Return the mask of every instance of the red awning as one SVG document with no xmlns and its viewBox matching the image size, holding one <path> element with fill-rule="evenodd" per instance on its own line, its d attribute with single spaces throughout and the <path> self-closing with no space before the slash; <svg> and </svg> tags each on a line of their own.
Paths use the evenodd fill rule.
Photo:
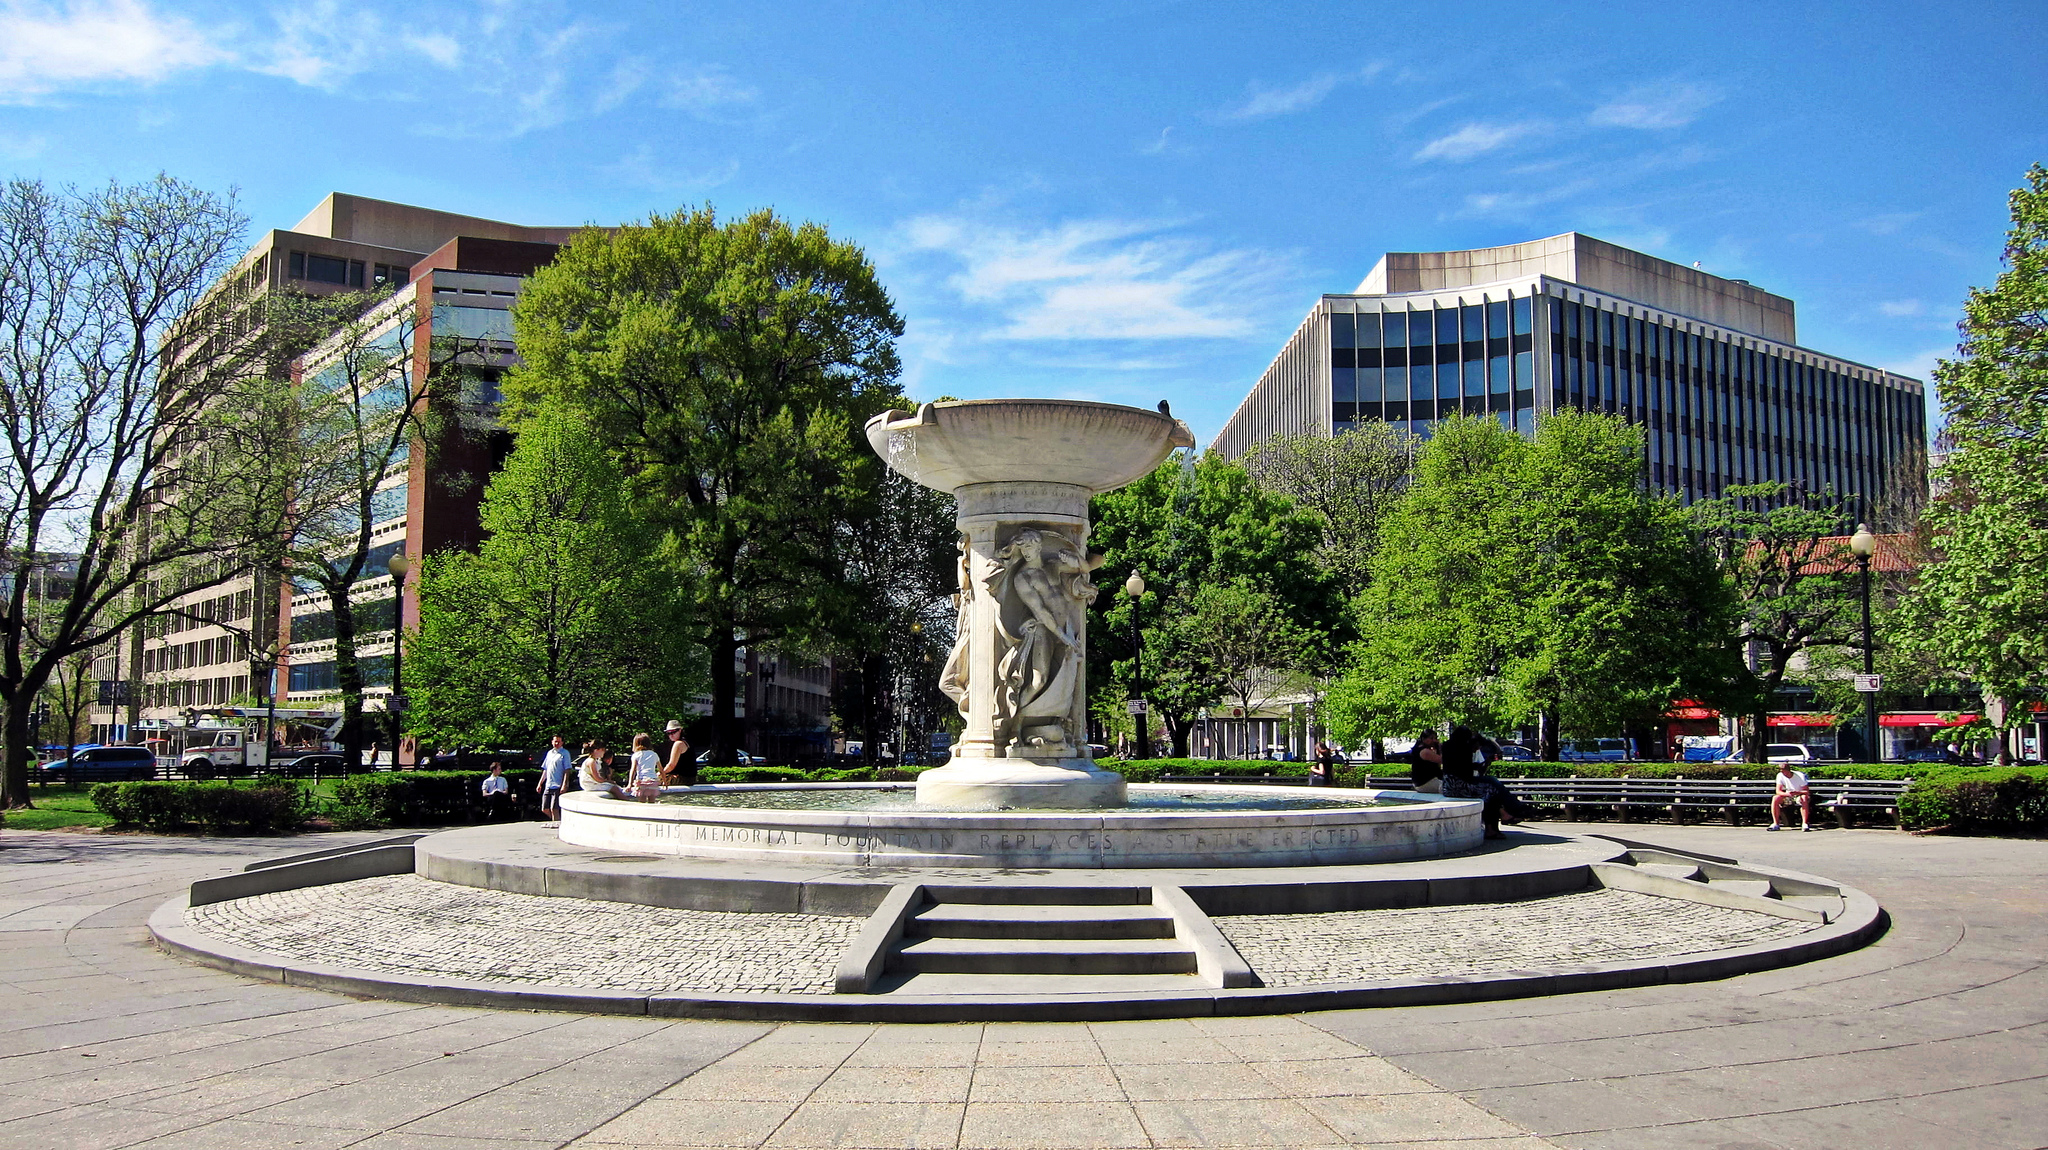
<svg viewBox="0 0 2048 1150">
<path fill-rule="evenodd" d="M 1839 716 L 1828 714 L 1775 714 L 1768 716 L 1767 725 L 1774 727 L 1806 727 L 1829 728 L 1837 726 L 1840 721 Z"/>
<path fill-rule="evenodd" d="M 1975 714 L 1959 714 L 1949 719 L 1941 713 L 1891 713 L 1880 716 L 1879 724 L 1886 727 L 1946 727 L 1967 725 L 1978 720 L 1982 716 Z"/>
<path fill-rule="evenodd" d="M 1684 720 L 1708 720 L 1721 718 L 1720 712 L 1692 699 L 1680 699 L 1674 701 L 1672 709 L 1665 713 L 1665 718 Z"/>
</svg>

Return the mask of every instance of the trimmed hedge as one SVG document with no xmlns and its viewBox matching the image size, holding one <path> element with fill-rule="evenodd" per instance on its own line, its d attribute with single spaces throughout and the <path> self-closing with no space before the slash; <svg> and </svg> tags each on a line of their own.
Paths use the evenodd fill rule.
<svg viewBox="0 0 2048 1150">
<path fill-rule="evenodd" d="M 223 782 L 181 782 L 133 781 L 94 784 L 88 795 L 94 805 L 122 826 L 161 832 L 196 828 L 205 833 L 275 833 L 293 830 L 314 813 L 314 801 L 310 789 L 289 782 L 268 782 L 252 787 Z"/>
<path fill-rule="evenodd" d="M 1775 777 L 1776 765 L 1738 762 L 1682 763 L 1638 761 L 1565 763 L 1497 761 L 1492 769 L 1499 778 L 1608 778 L 1769 779 Z M 1159 759 L 1124 762 L 1105 758 L 1100 765 L 1123 773 L 1130 782 L 1155 782 L 1164 775 L 1195 775 L 1305 777 L 1310 773 L 1311 763 L 1261 760 Z M 1888 779 L 1917 778 L 1929 772 L 1929 763 L 1828 763 L 1801 766 L 1811 779 Z M 1406 775 L 1410 768 L 1404 761 L 1339 764 L 1339 785 L 1357 786 L 1364 777 Z"/>
<path fill-rule="evenodd" d="M 2048 766 L 2008 768 L 1976 766 L 1938 766 L 1911 785 L 1900 799 L 1900 826 L 1912 829 L 1940 829 L 1962 833 L 2037 833 L 2048 830 Z"/>
<path fill-rule="evenodd" d="M 338 780 L 335 786 L 335 808 L 330 818 L 338 829 L 365 829 L 398 826 L 443 825 L 483 821 L 486 811 L 479 787 L 489 771 L 399 771 L 357 775 Z M 541 774 L 535 770 L 505 771 L 517 815 L 536 813 L 539 799 L 535 789 Z"/>
</svg>

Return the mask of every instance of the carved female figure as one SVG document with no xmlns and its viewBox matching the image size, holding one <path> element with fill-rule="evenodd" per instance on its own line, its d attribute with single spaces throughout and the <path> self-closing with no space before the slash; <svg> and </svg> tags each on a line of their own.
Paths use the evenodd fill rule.
<svg viewBox="0 0 2048 1150">
<path fill-rule="evenodd" d="M 1013 743 L 1038 754 L 1066 757 L 1077 753 L 1078 730 L 1073 730 L 1082 674 L 1085 605 L 1094 599 L 1095 589 L 1087 576 L 1100 559 L 1083 555 L 1078 546 L 1056 531 L 1026 528 L 995 555 L 1000 567 L 990 581 L 990 590 L 1001 607 L 997 628 L 1007 649 L 999 663 L 996 717 L 998 745 Z"/>
</svg>

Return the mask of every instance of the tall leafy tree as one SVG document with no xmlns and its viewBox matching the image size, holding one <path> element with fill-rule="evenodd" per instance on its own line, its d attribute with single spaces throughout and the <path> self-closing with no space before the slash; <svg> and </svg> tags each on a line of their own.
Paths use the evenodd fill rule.
<svg viewBox="0 0 2048 1150">
<path fill-rule="evenodd" d="M 1907 602 L 1916 638 L 1942 662 L 1972 677 L 1983 690 L 1988 711 L 2002 715 L 2002 736 L 2048 691 L 2048 168 L 2036 164 L 2010 198 L 2012 223 L 2003 257 L 2008 268 L 1991 288 L 1973 290 L 1965 306 L 1958 357 L 1938 364 L 1935 373 L 1951 448 L 1938 473 L 1948 489 L 1926 514 L 1926 536 L 1935 553 Z M 2000 738 L 2001 757 L 2009 757 L 2008 739 Z"/>
<path fill-rule="evenodd" d="M 881 464 L 857 437 L 863 421 L 898 399 L 896 340 L 904 326 L 863 251 L 813 224 L 793 225 L 765 210 L 722 224 L 708 206 L 623 228 L 582 233 L 530 281 L 513 313 L 523 364 L 507 381 L 515 423 L 540 400 L 553 397 L 583 413 L 601 437 L 620 451 L 638 512 L 664 532 L 663 558 L 690 576 L 699 639 L 709 659 L 714 754 L 729 761 L 740 743 L 735 658 L 741 646 L 801 648 L 823 644 L 857 593 L 844 574 L 840 532 L 880 482 Z"/>
<path fill-rule="evenodd" d="M 830 647 L 837 661 L 834 704 L 842 729 L 860 734 L 865 759 L 875 762 L 883 744 L 897 741 L 899 724 L 922 729 L 952 707 L 937 688 L 937 672 L 953 642 L 956 619 L 951 599 L 957 588 L 956 504 L 953 498 L 889 470 L 840 532 L 840 549 L 846 563 L 844 577 L 854 592 L 848 610 L 836 621 Z"/>
<path fill-rule="evenodd" d="M 1713 541 L 1721 568 L 1741 606 L 1740 632 L 1753 653 L 1737 682 L 1715 702 L 1746 717 L 1745 749 L 1750 761 L 1761 762 L 1769 740 L 1768 709 L 1804 654 L 1860 642 L 1860 573 L 1845 540 L 1852 527 L 1843 502 L 1832 494 L 1801 492 L 1779 482 L 1727 487 L 1722 498 L 1695 503 L 1691 513 Z"/>
<path fill-rule="evenodd" d="M 1716 686 L 1732 672 L 1733 603 L 1706 550 L 1674 499 L 1645 492 L 1641 484 L 1642 433 L 1624 422 L 1600 414 L 1563 411 L 1547 417 L 1527 441 L 1487 418 L 1441 421 L 1419 458 L 1416 481 L 1388 522 L 1361 614 L 1363 632 L 1349 671 L 1331 696 L 1332 725 L 1343 738 L 1408 734 L 1449 721 L 1488 727 L 1537 724 L 1545 757 L 1556 757 L 1560 735 L 1603 735 L 1650 720 L 1676 696 Z"/>
<path fill-rule="evenodd" d="M 1290 498 L 1262 490 L 1243 467 L 1212 453 L 1197 459 L 1177 453 L 1136 483 L 1093 499 L 1091 545 L 1103 551 L 1106 560 L 1095 581 L 1105 589 L 1093 608 L 1090 637 L 1092 672 L 1098 682 L 1117 681 L 1148 700 L 1164 722 L 1175 756 L 1185 756 L 1196 720 L 1230 690 L 1232 670 L 1206 649 L 1214 629 L 1200 624 L 1203 589 L 1231 586 L 1246 594 L 1268 596 L 1290 623 L 1288 651 L 1296 668 L 1315 670 L 1326 665 L 1347 632 L 1341 594 L 1317 558 L 1323 531 L 1315 516 L 1296 507 Z M 1134 604 L 1121 588 L 1133 569 L 1141 573 L 1147 585 L 1142 603 Z M 1143 683 L 1137 683 L 1131 627 L 1134 608 L 1139 617 Z"/>
<path fill-rule="evenodd" d="M 1321 519 L 1323 534 L 1321 559 L 1348 597 L 1362 592 L 1369 578 L 1371 560 L 1378 547 L 1382 524 L 1396 505 L 1413 472 L 1420 437 L 1390 424 L 1374 421 L 1334 436 L 1307 433 L 1277 436 L 1254 447 L 1242 461 L 1261 488 L 1288 496 Z"/>
<path fill-rule="evenodd" d="M 0 776 L 0 806 L 27 805 L 29 720 L 35 701 L 69 659 L 102 648 L 190 594 L 234 581 L 256 562 L 251 547 L 263 534 L 262 509 L 274 505 L 277 493 L 256 490 L 258 470 L 225 448 L 212 433 L 218 397 L 248 371 L 248 298 L 242 283 L 221 283 L 239 255 L 245 222 L 232 201 L 164 176 L 81 191 L 16 180 L 0 186 L 0 573 Z M 73 574 L 47 599 L 33 594 L 37 568 L 61 560 Z"/>
<path fill-rule="evenodd" d="M 620 737 L 682 712 L 705 681 L 701 653 L 693 644 L 688 592 L 674 567 L 658 562 L 660 534 L 630 507 L 624 476 L 609 452 L 578 414 L 548 405 L 530 415 L 504 468 L 491 479 L 480 511 L 486 537 L 477 553 L 449 551 L 426 558 L 419 582 L 420 628 L 408 643 L 405 662 L 411 731 L 440 745 L 539 746 L 554 734 Z"/>
<path fill-rule="evenodd" d="M 334 643 L 335 681 L 343 715 L 341 740 L 346 760 L 358 764 L 369 740 L 363 710 L 370 676 L 358 651 L 365 636 L 398 631 L 399 611 L 394 583 L 387 582 L 390 546 L 377 544 L 377 525 L 402 512 L 384 506 L 378 495 L 409 470 L 412 455 L 446 432 L 437 413 L 460 403 L 466 360 L 480 357 L 480 342 L 442 335 L 420 346 L 419 303 L 382 292 L 350 292 L 324 296 L 281 293 L 267 300 L 266 344 L 283 355 L 310 348 L 297 371 L 259 370 L 240 383 L 218 420 L 223 438 L 239 444 L 238 455 L 267 461 L 268 487 L 284 493 L 272 510 L 273 527 L 263 551 L 302 593 L 316 594 L 326 601 L 325 628 Z M 395 744 L 399 732 L 393 722 L 389 740 Z"/>
</svg>

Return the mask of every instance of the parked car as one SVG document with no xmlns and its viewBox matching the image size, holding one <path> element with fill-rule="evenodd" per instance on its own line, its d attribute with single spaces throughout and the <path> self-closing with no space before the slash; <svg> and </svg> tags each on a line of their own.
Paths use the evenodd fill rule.
<svg viewBox="0 0 2048 1150">
<path fill-rule="evenodd" d="M 1820 761 L 1811 748 L 1800 744 L 1766 744 L 1766 762 L 1773 763 L 1809 764 Z"/>
<path fill-rule="evenodd" d="M 746 766 L 757 765 L 765 765 L 768 761 L 762 757 L 753 755 L 743 750 L 736 751 L 738 765 Z M 701 764 L 710 764 L 712 752 L 708 750 L 698 756 L 696 761 Z"/>
<path fill-rule="evenodd" d="M 1626 761 L 1632 757 L 1628 742 L 1619 738 L 1579 739 L 1561 748 L 1560 759 L 1567 762 L 1611 762 Z"/>
<path fill-rule="evenodd" d="M 1500 745 L 1500 752 L 1499 759 L 1503 761 L 1531 762 L 1536 760 L 1536 754 L 1530 749 L 1514 743 L 1505 743 Z"/>
<path fill-rule="evenodd" d="M 157 760 L 146 747 L 101 746 L 76 752 L 72 757 L 43 765 L 37 772 L 40 781 L 73 784 L 154 779 L 158 772 Z"/>
<path fill-rule="evenodd" d="M 1910 762 L 1944 763 L 1957 764 L 1964 762 L 1962 758 L 1949 748 L 1937 746 L 1907 750 L 1901 757 L 1901 761 Z"/>
<path fill-rule="evenodd" d="M 321 752 L 288 759 L 279 759 L 265 770 L 265 774 L 294 778 L 339 777 L 346 773 L 344 756 L 337 753 Z"/>
</svg>

